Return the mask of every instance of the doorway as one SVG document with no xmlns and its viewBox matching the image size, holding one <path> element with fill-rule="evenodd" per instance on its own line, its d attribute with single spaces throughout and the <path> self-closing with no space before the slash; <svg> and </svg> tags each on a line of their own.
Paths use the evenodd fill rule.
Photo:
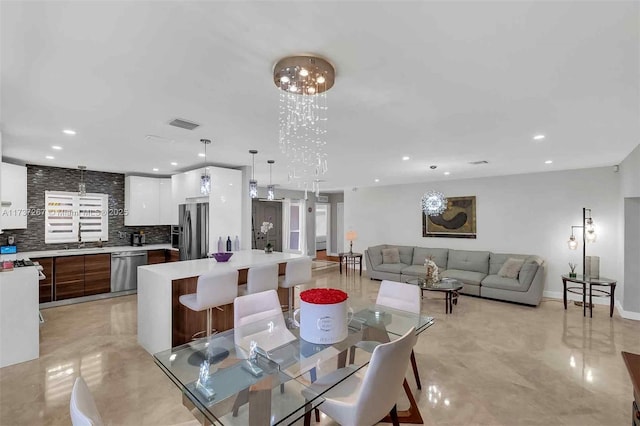
<svg viewBox="0 0 640 426">
<path fill-rule="evenodd" d="M 274 201 L 262 201 L 254 199 L 252 202 L 252 249 L 264 249 L 267 241 L 271 243 L 274 251 L 282 252 L 282 203 Z M 266 235 L 261 232 L 261 227 L 264 222 L 269 222 L 273 224 L 273 227 Z"/>
<path fill-rule="evenodd" d="M 315 217 L 316 221 L 315 226 L 316 256 L 318 258 L 326 258 L 326 257 L 330 250 L 331 242 L 330 234 L 331 226 L 331 215 L 330 204 L 316 203 Z"/>
</svg>

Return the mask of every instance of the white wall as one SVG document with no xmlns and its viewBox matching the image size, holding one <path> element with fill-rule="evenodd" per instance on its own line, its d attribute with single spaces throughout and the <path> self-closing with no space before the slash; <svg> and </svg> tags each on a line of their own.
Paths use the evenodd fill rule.
<svg viewBox="0 0 640 426">
<path fill-rule="evenodd" d="M 625 159 L 620 165 L 621 183 L 621 187 L 622 197 L 640 197 L 640 145 L 638 145 Z"/>
<path fill-rule="evenodd" d="M 640 197 L 640 145 L 638 145 L 625 159 L 620 165 L 620 176 L 621 196 L 619 201 L 620 209 L 620 261 L 624 270 L 624 283 L 617 292 L 617 305 L 623 317 L 635 319 L 640 319 L 640 302 L 637 297 L 640 292 L 640 277 L 637 272 L 640 259 L 637 255 L 637 241 L 628 241 L 629 238 L 637 238 L 637 231 L 640 220 L 635 214 L 636 211 L 633 206 L 637 206 L 637 200 L 633 200 L 633 197 Z"/>
<path fill-rule="evenodd" d="M 561 274 L 569 272 L 568 262 L 577 262 L 582 267 L 581 246 L 575 252 L 568 249 L 567 242 L 572 226 L 582 224 L 582 207 L 592 208 L 598 236 L 597 242 L 588 246 L 587 255 L 600 256 L 601 275 L 622 280 L 619 260 L 619 174 L 613 172 L 611 167 L 438 182 L 361 188 L 356 191 L 345 190 L 345 229 L 352 229 L 358 233 L 358 240 L 354 241 L 354 251 L 362 252 L 369 246 L 383 243 L 474 250 L 481 250 L 540 255 L 547 263 L 546 291 L 562 292 Z M 442 191 L 447 197 L 476 195 L 477 227 L 477 239 L 438 238 L 422 237 L 422 225 L 420 202 L 422 195 L 429 189 Z"/>
</svg>

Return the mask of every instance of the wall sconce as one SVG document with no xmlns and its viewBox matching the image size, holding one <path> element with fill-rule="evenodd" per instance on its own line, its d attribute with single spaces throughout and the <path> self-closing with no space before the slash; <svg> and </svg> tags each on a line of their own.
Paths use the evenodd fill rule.
<svg viewBox="0 0 640 426">
<path fill-rule="evenodd" d="M 586 277 L 586 247 L 587 243 L 594 243 L 596 240 L 595 226 L 592 218 L 591 209 L 583 208 L 583 221 L 581 226 L 579 225 L 571 226 L 571 235 L 567 243 L 569 249 L 576 250 L 578 245 L 574 232 L 574 229 L 578 228 L 582 228 L 583 265 L 583 277 Z"/>
<path fill-rule="evenodd" d="M 349 254 L 353 254 L 352 248 L 353 240 L 356 240 L 357 238 L 357 233 L 354 231 L 348 231 L 345 236 L 346 240 L 350 241 L 350 247 Z"/>
</svg>

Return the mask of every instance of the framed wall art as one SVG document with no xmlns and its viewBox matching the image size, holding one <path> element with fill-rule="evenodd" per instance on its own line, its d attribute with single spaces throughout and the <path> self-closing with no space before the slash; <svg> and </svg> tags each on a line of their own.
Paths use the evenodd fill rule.
<svg viewBox="0 0 640 426">
<path fill-rule="evenodd" d="M 462 197 L 447 197 L 447 208 L 442 214 L 434 216 L 428 216 L 422 211 L 422 223 L 423 237 L 467 238 L 476 239 L 476 196 L 464 196 Z"/>
</svg>

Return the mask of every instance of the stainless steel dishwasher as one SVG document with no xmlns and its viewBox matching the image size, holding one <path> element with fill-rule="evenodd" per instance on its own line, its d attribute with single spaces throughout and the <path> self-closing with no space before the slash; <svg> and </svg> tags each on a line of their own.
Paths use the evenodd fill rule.
<svg viewBox="0 0 640 426">
<path fill-rule="evenodd" d="M 111 254 L 111 292 L 117 292 L 137 289 L 137 267 L 147 264 L 147 251 L 126 251 L 124 252 L 115 252 Z"/>
</svg>

